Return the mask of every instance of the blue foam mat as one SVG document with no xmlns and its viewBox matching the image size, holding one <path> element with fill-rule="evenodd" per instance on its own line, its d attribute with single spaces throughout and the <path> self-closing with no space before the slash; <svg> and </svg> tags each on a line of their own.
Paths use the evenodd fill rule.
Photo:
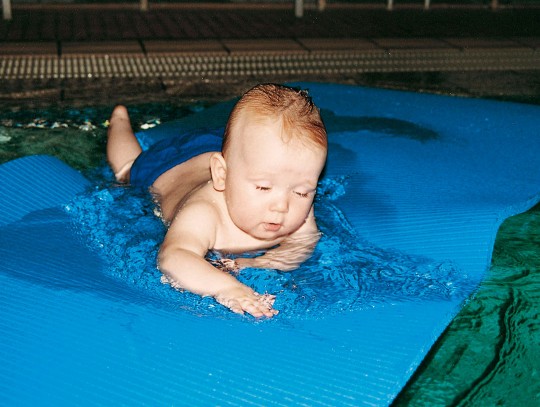
<svg viewBox="0 0 540 407">
<path fill-rule="evenodd" d="M 286 319 L 258 323 L 246 318 L 199 317 L 195 313 L 162 306 L 142 290 L 102 273 L 107 261 L 75 226 L 64 205 L 89 188 L 87 179 L 50 156 L 27 157 L 0 166 L 0 259 L 0 405 L 295 405 L 350 406 L 390 404 L 487 271 L 497 228 L 506 217 L 528 209 L 540 199 L 538 120 L 540 108 L 525 105 L 321 84 L 300 84 L 308 88 L 323 113 L 330 135 L 330 153 L 325 179 L 341 179 L 343 191 L 332 201 L 359 235 L 375 246 L 442 261 L 450 261 L 474 283 L 458 295 L 446 299 L 420 298 L 416 301 L 390 301 L 386 304 L 314 318 Z M 226 103 L 189 118 L 163 125 L 138 136 L 145 143 L 203 124 L 210 127 L 223 125 L 231 104 Z"/>
</svg>

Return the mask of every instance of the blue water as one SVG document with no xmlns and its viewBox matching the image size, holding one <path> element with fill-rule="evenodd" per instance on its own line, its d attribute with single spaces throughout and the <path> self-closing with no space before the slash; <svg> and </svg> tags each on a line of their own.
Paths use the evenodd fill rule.
<svg viewBox="0 0 540 407">
<path fill-rule="evenodd" d="M 470 291 L 469 285 L 475 283 L 468 280 L 465 274 L 450 262 L 437 263 L 425 258 L 408 256 L 399 252 L 380 249 L 371 245 L 356 234 L 332 202 L 346 192 L 346 179 L 324 179 L 319 188 L 315 209 L 322 237 L 311 258 L 298 269 L 292 272 L 263 269 L 243 269 L 237 278 L 258 292 L 278 295 L 274 306 L 281 311 L 276 319 L 323 318 L 338 312 L 346 312 L 398 302 L 430 299 L 449 300 L 454 296 L 463 297 L 463 292 Z M 166 229 L 159 218 L 154 215 L 155 207 L 150 195 L 137 189 L 115 184 L 111 181 L 112 174 L 104 170 L 106 177 L 92 181 L 98 186 L 78 196 L 64 208 L 78 234 L 104 261 L 106 275 L 131 288 L 143 291 L 145 296 L 162 306 L 180 308 L 198 315 L 217 315 L 227 318 L 238 318 L 209 298 L 202 298 L 187 292 L 179 292 L 160 282 L 161 274 L 156 266 L 156 257 Z M 220 258 L 218 253 L 210 253 L 212 259 Z"/>
</svg>

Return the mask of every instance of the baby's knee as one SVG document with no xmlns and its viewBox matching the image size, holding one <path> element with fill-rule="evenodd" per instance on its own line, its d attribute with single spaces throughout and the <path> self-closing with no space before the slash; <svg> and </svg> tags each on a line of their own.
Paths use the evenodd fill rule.
<svg viewBox="0 0 540 407">
<path fill-rule="evenodd" d="M 134 160 L 130 160 L 130 161 L 123 165 L 118 171 L 114 173 L 115 177 L 116 180 L 121 183 L 129 183 L 130 179 L 130 174 L 131 168 L 134 162 Z"/>
</svg>

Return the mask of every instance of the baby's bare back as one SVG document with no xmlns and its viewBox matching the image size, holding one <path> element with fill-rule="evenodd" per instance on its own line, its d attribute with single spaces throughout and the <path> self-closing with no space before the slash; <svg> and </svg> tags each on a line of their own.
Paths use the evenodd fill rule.
<svg viewBox="0 0 540 407">
<path fill-rule="evenodd" d="M 210 181 L 211 180 L 210 163 L 210 157 L 214 152 L 208 152 L 194 157 L 187 161 L 172 168 L 159 176 L 151 187 L 151 191 L 160 206 L 163 219 L 166 223 L 170 223 L 174 217 L 179 208 L 191 193 Z"/>
</svg>

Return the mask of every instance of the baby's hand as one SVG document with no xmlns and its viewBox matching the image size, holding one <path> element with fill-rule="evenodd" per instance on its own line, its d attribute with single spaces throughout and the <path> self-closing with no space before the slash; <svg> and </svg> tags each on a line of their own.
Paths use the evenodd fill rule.
<svg viewBox="0 0 540 407">
<path fill-rule="evenodd" d="M 232 310 L 234 312 L 240 314 L 248 313 L 255 317 L 271 317 L 280 312 L 272 308 L 275 300 L 275 296 L 267 294 L 261 295 L 254 291 L 250 288 L 242 285 L 225 290 L 215 296 L 216 301 Z"/>
<path fill-rule="evenodd" d="M 218 269 L 223 271 L 228 272 L 234 275 L 238 275 L 240 271 L 240 269 L 238 265 L 234 259 L 222 258 L 221 259 L 213 260 L 210 261 L 211 264 Z"/>
</svg>

